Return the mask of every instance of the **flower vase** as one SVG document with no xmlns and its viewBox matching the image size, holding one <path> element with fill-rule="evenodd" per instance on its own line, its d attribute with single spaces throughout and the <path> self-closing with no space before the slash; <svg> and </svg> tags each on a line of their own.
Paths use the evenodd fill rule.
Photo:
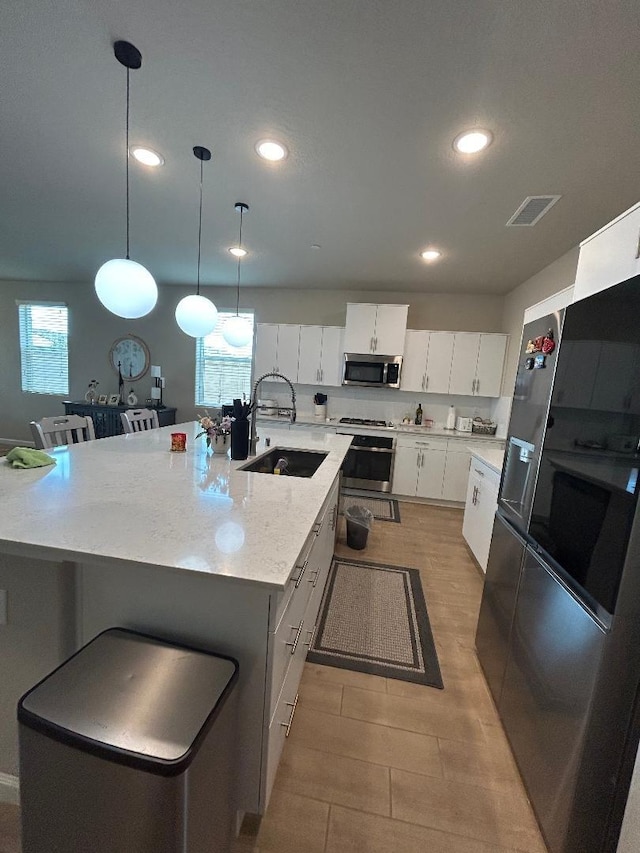
<svg viewBox="0 0 640 853">
<path fill-rule="evenodd" d="M 247 459 L 249 448 L 249 434 L 250 424 L 248 419 L 233 421 L 231 425 L 231 458 L 235 460 L 242 460 Z"/>
</svg>

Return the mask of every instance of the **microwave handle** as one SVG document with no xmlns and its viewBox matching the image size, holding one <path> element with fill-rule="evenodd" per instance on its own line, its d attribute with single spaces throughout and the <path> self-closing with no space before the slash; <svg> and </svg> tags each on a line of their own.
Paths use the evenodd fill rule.
<svg viewBox="0 0 640 853">
<path fill-rule="evenodd" d="M 383 368 L 382 383 L 382 384 L 386 385 L 388 381 L 388 362 L 384 362 Z"/>
</svg>

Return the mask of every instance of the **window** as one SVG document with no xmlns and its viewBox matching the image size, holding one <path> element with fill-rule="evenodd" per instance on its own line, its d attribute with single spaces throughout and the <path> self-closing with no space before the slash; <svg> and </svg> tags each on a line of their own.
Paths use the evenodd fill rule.
<svg viewBox="0 0 640 853">
<path fill-rule="evenodd" d="M 223 325 L 229 317 L 235 316 L 235 312 L 219 312 L 218 322 L 213 332 L 206 337 L 197 339 L 196 350 L 195 404 L 203 406 L 219 407 L 225 404 L 231 404 L 234 398 L 242 398 L 243 393 L 250 400 L 253 341 L 253 336 L 246 346 L 239 348 L 230 347 L 222 336 Z M 239 316 L 247 320 L 253 331 L 254 317 L 253 312 L 247 313 L 240 312 Z"/>
<path fill-rule="evenodd" d="M 68 307 L 60 303 L 18 303 L 20 348 L 21 354 L 21 383 L 22 391 L 33 393 L 69 395 L 68 373 Z"/>
</svg>

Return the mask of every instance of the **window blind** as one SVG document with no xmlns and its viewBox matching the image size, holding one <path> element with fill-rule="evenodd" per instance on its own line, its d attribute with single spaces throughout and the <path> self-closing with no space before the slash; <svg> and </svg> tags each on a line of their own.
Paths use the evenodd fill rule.
<svg viewBox="0 0 640 853">
<path fill-rule="evenodd" d="M 232 403 L 233 399 L 238 398 L 242 399 L 243 393 L 249 401 L 251 392 L 251 378 L 253 347 L 253 333 L 250 342 L 246 346 L 237 348 L 228 346 L 222 335 L 225 321 L 229 318 L 235 316 L 235 312 L 219 312 L 217 326 L 212 333 L 205 337 L 196 340 L 195 405 L 217 407 Z M 253 312 L 240 312 L 239 316 L 248 321 L 253 332 L 254 318 Z"/>
<path fill-rule="evenodd" d="M 21 362 L 21 386 L 23 391 L 33 393 L 69 395 L 68 371 L 68 309 L 66 305 L 58 303 L 18 303 Z"/>
</svg>

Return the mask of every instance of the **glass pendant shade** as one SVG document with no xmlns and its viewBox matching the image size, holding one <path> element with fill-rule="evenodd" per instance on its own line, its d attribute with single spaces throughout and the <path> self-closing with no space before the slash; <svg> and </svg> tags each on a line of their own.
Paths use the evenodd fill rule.
<svg viewBox="0 0 640 853">
<path fill-rule="evenodd" d="M 146 268 L 137 262 L 119 257 L 108 261 L 99 268 L 95 278 L 95 291 L 100 301 L 107 310 L 120 317 L 127 319 L 135 319 L 146 315 L 155 307 L 159 292 L 154 278 Z"/>
<path fill-rule="evenodd" d="M 176 322 L 183 332 L 195 338 L 205 337 L 213 331 L 217 323 L 218 311 L 214 304 L 207 298 L 193 293 L 179 301 L 175 311 Z"/>
<path fill-rule="evenodd" d="M 250 325 L 247 320 L 239 316 L 232 316 L 227 319 L 223 328 L 222 335 L 225 341 L 232 347 L 241 347 L 245 346 L 251 341 L 252 335 L 252 330 Z"/>
</svg>

